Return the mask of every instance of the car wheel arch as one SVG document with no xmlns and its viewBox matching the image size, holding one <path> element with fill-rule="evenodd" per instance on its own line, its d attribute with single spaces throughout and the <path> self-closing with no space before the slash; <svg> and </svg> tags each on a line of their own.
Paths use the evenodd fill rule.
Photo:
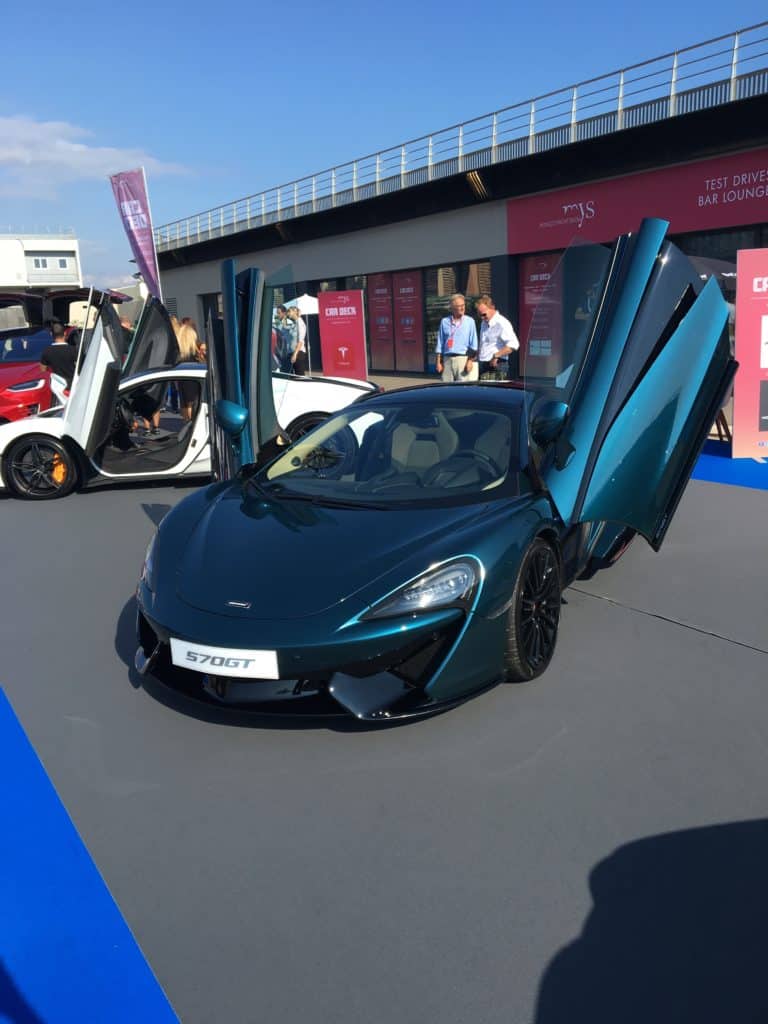
<svg viewBox="0 0 768 1024">
<path fill-rule="evenodd" d="M 290 422 L 284 429 L 284 433 L 290 438 L 291 442 L 295 441 L 299 437 L 325 420 L 331 415 L 329 412 L 317 410 L 312 412 L 303 413 Z"/>
</svg>

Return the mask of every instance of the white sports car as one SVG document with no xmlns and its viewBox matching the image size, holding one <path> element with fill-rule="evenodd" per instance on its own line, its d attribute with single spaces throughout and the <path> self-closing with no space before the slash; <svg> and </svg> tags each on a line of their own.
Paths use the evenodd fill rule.
<svg viewBox="0 0 768 1024">
<path fill-rule="evenodd" d="M 172 364 L 178 349 L 167 311 L 158 301 L 150 300 L 127 354 L 125 334 L 108 296 L 98 295 L 92 326 L 83 332 L 76 371 L 67 406 L 0 426 L 0 486 L 18 497 L 37 500 L 61 497 L 75 489 L 109 481 L 136 481 L 210 476 L 212 467 L 209 430 L 208 370 L 203 363 Z M 300 377 L 275 372 L 272 383 L 279 424 L 289 439 L 294 439 L 329 415 L 376 388 L 374 384 L 340 379 Z"/>
</svg>

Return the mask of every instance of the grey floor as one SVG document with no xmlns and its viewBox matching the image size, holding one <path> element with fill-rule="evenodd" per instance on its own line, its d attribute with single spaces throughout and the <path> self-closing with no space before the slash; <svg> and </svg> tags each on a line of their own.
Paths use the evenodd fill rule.
<svg viewBox="0 0 768 1024">
<path fill-rule="evenodd" d="M 210 722 L 134 686 L 126 663 L 133 652 L 132 591 L 155 520 L 188 492 L 183 488 L 120 488 L 37 505 L 0 498 L 0 681 L 162 985 L 184 1022 L 488 1022 L 510 1024 L 742 1021 L 768 1020 L 763 979 L 768 850 L 765 821 L 768 744 L 768 493 L 692 482 L 660 555 L 637 542 L 617 568 L 568 592 L 557 659 L 546 676 L 529 687 L 502 687 L 440 718 L 379 731 L 316 727 L 267 727 L 226 719 Z"/>
</svg>

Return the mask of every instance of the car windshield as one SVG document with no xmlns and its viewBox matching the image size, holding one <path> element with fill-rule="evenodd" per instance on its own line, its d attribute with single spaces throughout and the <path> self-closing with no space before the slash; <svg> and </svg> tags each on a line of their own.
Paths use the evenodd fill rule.
<svg viewBox="0 0 768 1024">
<path fill-rule="evenodd" d="M 43 328 L 36 329 L 32 328 L 29 332 L 0 332 L 0 363 L 5 364 L 23 362 L 38 362 L 41 355 L 45 348 L 52 343 L 52 337 L 49 331 Z"/>
<path fill-rule="evenodd" d="M 519 494 L 531 488 L 521 471 L 519 451 L 520 407 L 515 405 L 508 409 L 436 406 L 425 398 L 424 402 L 382 402 L 371 408 L 364 402 L 339 413 L 296 442 L 291 448 L 255 476 L 255 486 L 285 497 L 302 497 L 330 503 L 342 502 L 363 506 L 466 503 Z"/>
</svg>

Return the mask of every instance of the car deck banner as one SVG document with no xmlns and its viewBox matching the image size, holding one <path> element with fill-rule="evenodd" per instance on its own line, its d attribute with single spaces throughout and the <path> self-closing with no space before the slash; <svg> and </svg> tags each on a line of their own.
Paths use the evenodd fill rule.
<svg viewBox="0 0 768 1024">
<path fill-rule="evenodd" d="M 318 293 L 319 321 L 323 372 L 325 376 L 335 376 L 367 380 L 367 360 L 365 326 L 363 311 L 363 292 L 359 290 L 323 292 Z"/>
<path fill-rule="evenodd" d="M 739 364 L 734 386 L 733 431 L 732 456 L 736 458 L 768 459 L 768 249 L 739 250 L 737 254 L 737 278 L 735 320 L 735 357 Z"/>
<path fill-rule="evenodd" d="M 162 301 L 160 282 L 145 175 L 142 167 L 110 176 L 110 180 L 123 225 L 139 270 L 150 293 Z"/>
</svg>

